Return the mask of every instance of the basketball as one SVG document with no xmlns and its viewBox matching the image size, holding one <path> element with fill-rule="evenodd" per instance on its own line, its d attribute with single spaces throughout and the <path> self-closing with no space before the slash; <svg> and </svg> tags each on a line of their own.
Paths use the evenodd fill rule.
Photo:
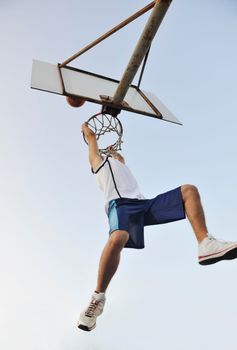
<svg viewBox="0 0 237 350">
<path fill-rule="evenodd" d="M 81 107 L 83 104 L 84 106 L 85 100 L 80 97 L 76 96 L 66 96 L 66 99 L 68 103 L 71 107 L 76 107 L 74 108 Z"/>
</svg>

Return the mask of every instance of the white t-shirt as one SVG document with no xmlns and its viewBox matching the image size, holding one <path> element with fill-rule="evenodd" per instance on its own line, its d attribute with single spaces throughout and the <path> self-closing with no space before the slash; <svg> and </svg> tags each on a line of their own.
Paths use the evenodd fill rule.
<svg viewBox="0 0 237 350">
<path fill-rule="evenodd" d="M 109 201 L 120 197 L 124 198 L 139 199 L 146 199 L 141 192 L 139 187 L 129 168 L 118 160 L 111 157 L 104 159 L 101 165 L 96 168 L 93 172 L 96 176 L 96 178 L 100 188 L 104 193 L 104 197 L 106 212 L 107 210 Z"/>
</svg>

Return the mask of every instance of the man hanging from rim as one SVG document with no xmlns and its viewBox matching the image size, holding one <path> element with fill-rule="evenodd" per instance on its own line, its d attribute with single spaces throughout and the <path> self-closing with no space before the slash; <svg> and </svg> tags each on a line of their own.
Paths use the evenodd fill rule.
<svg viewBox="0 0 237 350">
<path fill-rule="evenodd" d="M 121 154 L 109 148 L 109 156 L 103 158 L 100 153 L 95 133 L 90 129 L 87 123 L 82 124 L 82 130 L 87 141 L 89 150 L 89 160 L 92 170 L 96 177 L 100 188 L 104 193 L 106 210 L 110 228 L 108 241 L 102 253 L 99 265 L 97 284 L 88 307 L 81 314 L 78 323 L 79 328 L 86 331 L 90 331 L 95 328 L 97 318 L 103 311 L 105 300 L 105 293 L 110 282 L 118 267 L 120 259 L 120 253 L 124 247 L 129 248 L 141 249 L 144 248 L 144 227 L 150 225 L 154 225 L 167 223 L 188 218 L 198 243 L 198 260 L 200 265 L 210 265 L 222 260 L 229 260 L 237 258 L 237 242 L 228 242 L 216 239 L 208 233 L 205 217 L 198 190 L 194 185 L 182 185 L 168 192 L 159 195 L 152 199 L 146 199 L 141 192 L 135 179 L 129 169 L 125 164 L 125 161 Z"/>
</svg>

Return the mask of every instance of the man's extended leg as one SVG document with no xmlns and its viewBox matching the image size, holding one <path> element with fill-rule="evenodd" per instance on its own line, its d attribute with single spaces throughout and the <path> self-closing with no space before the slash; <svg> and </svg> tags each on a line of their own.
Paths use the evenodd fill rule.
<svg viewBox="0 0 237 350">
<path fill-rule="evenodd" d="M 199 193 L 196 187 L 192 185 L 181 185 L 181 190 L 185 211 L 194 231 L 199 244 L 199 263 L 202 265 L 209 265 L 217 262 L 223 260 L 229 260 L 237 258 L 237 243 L 233 242 L 219 241 L 209 234 L 206 226 L 205 217 L 201 202 Z"/>
<path fill-rule="evenodd" d="M 78 323 L 78 327 L 83 330 L 89 331 L 95 328 L 96 324 L 96 319 L 103 311 L 105 300 L 105 292 L 110 282 L 118 267 L 120 259 L 120 255 L 121 251 L 124 247 L 129 238 L 129 234 L 125 231 L 119 230 L 115 230 L 111 235 L 102 253 L 100 260 L 96 290 L 92 296 L 92 300 L 86 309 L 82 312 Z"/>
<path fill-rule="evenodd" d="M 120 253 L 122 249 L 123 249 L 129 238 L 128 232 L 120 230 L 117 230 L 112 233 L 102 253 L 100 260 L 98 275 L 97 283 L 96 292 L 100 292 L 104 293 L 106 290 L 110 282 L 118 267 L 120 259 Z"/>
</svg>

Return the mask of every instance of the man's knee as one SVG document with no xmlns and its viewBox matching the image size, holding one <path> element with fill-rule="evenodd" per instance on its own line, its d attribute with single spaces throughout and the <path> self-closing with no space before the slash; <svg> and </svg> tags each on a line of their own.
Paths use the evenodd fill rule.
<svg viewBox="0 0 237 350">
<path fill-rule="evenodd" d="M 129 235 L 127 231 L 117 230 L 113 232 L 112 232 L 111 236 L 110 234 L 109 242 L 111 249 L 120 250 L 125 246 L 129 238 Z"/>
<path fill-rule="evenodd" d="M 194 198 L 198 199 L 200 197 L 199 194 L 198 188 L 196 186 L 188 184 L 184 184 L 186 185 L 182 185 L 181 188 L 182 197 L 184 201 L 190 198 Z"/>
</svg>

